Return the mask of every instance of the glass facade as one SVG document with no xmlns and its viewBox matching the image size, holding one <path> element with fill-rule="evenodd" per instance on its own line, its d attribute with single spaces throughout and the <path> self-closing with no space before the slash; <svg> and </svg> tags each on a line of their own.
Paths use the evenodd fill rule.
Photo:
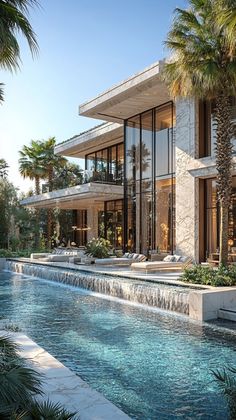
<svg viewBox="0 0 236 420">
<path fill-rule="evenodd" d="M 124 155 L 124 150 L 123 143 L 121 143 L 89 154 L 85 156 L 85 166 L 88 177 L 87 181 L 100 182 L 122 184 L 123 182 Z"/>
<path fill-rule="evenodd" d="M 98 236 L 109 240 L 113 248 L 118 249 L 122 249 L 123 245 L 123 200 L 116 200 L 112 201 L 108 201 L 104 203 L 104 211 L 99 211 L 98 216 Z"/>
<path fill-rule="evenodd" d="M 124 213 L 128 215 L 124 219 L 124 240 L 125 248 L 134 252 L 140 252 L 146 255 L 152 250 L 163 252 L 173 252 L 175 245 L 175 164 L 174 141 L 175 110 L 172 101 L 162 106 L 143 113 L 129 119 L 125 123 L 125 176 Z"/>
<path fill-rule="evenodd" d="M 219 248 L 219 227 L 220 223 L 219 218 L 220 218 L 219 207 L 217 200 L 217 188 L 216 179 L 209 179 L 205 181 L 205 204 L 206 244 L 206 258 L 212 254 L 217 252 Z M 229 210 L 229 220 L 228 233 L 229 251 L 232 251 L 232 247 L 236 251 L 236 177 L 233 177 L 232 191 L 231 204 Z"/>
</svg>

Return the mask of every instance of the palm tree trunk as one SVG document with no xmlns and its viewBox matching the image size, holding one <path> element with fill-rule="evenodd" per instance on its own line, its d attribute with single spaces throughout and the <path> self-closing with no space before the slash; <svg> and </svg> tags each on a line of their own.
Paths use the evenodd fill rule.
<svg viewBox="0 0 236 420">
<path fill-rule="evenodd" d="M 231 110 L 229 97 L 223 92 L 217 97 L 216 102 L 215 120 L 216 122 L 216 158 L 217 180 L 218 200 L 220 204 L 220 249 L 219 262 L 222 264 L 227 265 L 228 261 L 228 214 L 231 197 L 232 183 L 232 175 L 231 171 L 232 165 L 232 145 L 231 140 L 233 137 L 233 126 L 231 118 Z"/>
<path fill-rule="evenodd" d="M 221 202 L 220 204 L 220 228 L 221 226 L 220 233 L 220 263 L 224 265 L 228 265 L 228 206 L 225 207 Z"/>
</svg>

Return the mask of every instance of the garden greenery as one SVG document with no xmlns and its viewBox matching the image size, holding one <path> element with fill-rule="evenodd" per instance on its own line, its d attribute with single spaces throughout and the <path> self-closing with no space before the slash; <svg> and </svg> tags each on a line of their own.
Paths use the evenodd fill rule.
<svg viewBox="0 0 236 420">
<path fill-rule="evenodd" d="M 44 420 L 48 419 L 63 420 L 75 419 L 75 413 L 71 413 L 66 410 L 59 404 L 54 404 L 49 401 L 41 402 L 35 400 L 35 396 L 43 394 L 41 383 L 42 379 L 42 376 L 32 368 L 28 367 L 24 359 L 19 354 L 19 348 L 9 336 L 0 336 L 0 418 L 3 420 L 35 420 L 37 419 Z"/>
<path fill-rule="evenodd" d="M 228 286 L 236 286 L 236 266 L 228 266 L 220 265 L 219 268 L 205 267 L 198 265 L 195 266 L 190 268 L 185 269 L 181 277 L 181 280 L 188 283 L 197 284 L 208 285 L 217 287 Z"/>
<path fill-rule="evenodd" d="M 231 366 L 216 370 L 213 371 L 213 374 L 224 397 L 226 399 L 229 410 L 230 418 L 232 420 L 236 419 L 236 369 L 232 367 L 229 367 Z"/>
<path fill-rule="evenodd" d="M 85 253 L 91 255 L 92 257 L 99 258 L 105 258 L 109 256 L 109 252 L 111 248 L 110 242 L 107 240 L 102 238 L 98 238 L 96 239 L 94 238 L 87 242 Z"/>
</svg>

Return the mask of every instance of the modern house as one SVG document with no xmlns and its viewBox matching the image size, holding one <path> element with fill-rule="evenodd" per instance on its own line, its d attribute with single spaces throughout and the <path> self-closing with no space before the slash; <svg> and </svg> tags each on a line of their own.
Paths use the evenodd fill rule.
<svg viewBox="0 0 236 420">
<path fill-rule="evenodd" d="M 216 197 L 216 166 L 214 152 L 214 130 L 212 114 L 214 103 L 187 99 L 174 101 L 160 76 L 164 62 L 159 61 L 135 75 L 81 105 L 79 115 L 102 120 L 106 122 L 56 146 L 55 151 L 61 155 L 85 159 L 84 184 L 28 198 L 22 201 L 23 205 L 35 207 L 56 207 L 76 210 L 77 241 L 82 244 L 92 237 L 102 236 L 108 238 L 115 247 L 147 254 L 154 250 L 161 252 L 174 252 L 189 256 L 197 262 L 205 260 L 207 255 L 217 251 L 219 239 L 219 213 Z M 234 170 L 232 202 L 229 218 L 229 247 L 236 247 L 236 156 L 233 156 Z M 236 118 L 236 109 L 235 102 L 232 98 L 232 118 Z"/>
</svg>

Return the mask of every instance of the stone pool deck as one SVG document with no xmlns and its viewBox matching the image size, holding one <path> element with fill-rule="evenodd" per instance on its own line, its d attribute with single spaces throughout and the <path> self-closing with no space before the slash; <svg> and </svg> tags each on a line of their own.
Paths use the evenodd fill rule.
<svg viewBox="0 0 236 420">
<path fill-rule="evenodd" d="M 20 346 L 20 355 L 29 360 L 29 363 L 35 370 L 44 375 L 43 386 L 44 395 L 37 398 L 44 400 L 50 399 L 54 403 L 60 402 L 66 408 L 72 412 L 76 412 L 80 420 L 127 420 L 131 419 L 117 407 L 96 391 L 90 388 L 88 384 L 77 375 L 66 367 L 28 337 L 22 333 L 13 333 L 5 330 L 1 330 L 0 335 L 9 336 Z"/>
</svg>

